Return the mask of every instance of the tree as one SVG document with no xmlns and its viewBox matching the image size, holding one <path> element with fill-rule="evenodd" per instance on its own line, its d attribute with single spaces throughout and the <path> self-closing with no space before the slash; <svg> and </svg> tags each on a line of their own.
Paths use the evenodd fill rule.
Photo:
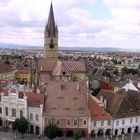
<svg viewBox="0 0 140 140">
<path fill-rule="evenodd" d="M 19 122 L 19 118 L 17 118 L 13 124 L 12 127 L 13 130 L 17 130 L 17 129 Z"/>
<path fill-rule="evenodd" d="M 16 119 L 13 125 L 13 129 L 19 131 L 17 132 L 21 133 L 21 137 L 24 138 L 24 135 L 28 129 L 28 126 L 29 122 L 27 121 L 28 120 L 23 117 L 19 118 L 21 119 L 18 118 Z"/>
<path fill-rule="evenodd" d="M 122 74 L 127 74 L 125 75 L 132 73 L 130 74 L 136 75 L 134 74 L 138 74 L 138 69 L 129 69 L 125 67 L 123 68 L 122 69 Z"/>
<path fill-rule="evenodd" d="M 53 124 L 49 124 L 46 128 L 45 126 L 45 135 L 52 140 L 52 139 L 57 137 L 59 132 L 60 132 L 60 131 L 57 125 Z"/>
<path fill-rule="evenodd" d="M 73 136 L 75 140 L 79 140 L 80 138 L 84 137 L 83 134 L 83 132 L 78 130 L 76 131 L 74 131 L 74 135 Z"/>
</svg>

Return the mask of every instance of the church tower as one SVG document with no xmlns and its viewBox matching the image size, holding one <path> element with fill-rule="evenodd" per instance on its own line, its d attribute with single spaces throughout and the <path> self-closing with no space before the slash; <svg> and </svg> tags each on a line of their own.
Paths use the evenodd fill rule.
<svg viewBox="0 0 140 140">
<path fill-rule="evenodd" d="M 55 21 L 54 16 L 52 2 L 51 4 L 49 14 L 48 22 L 45 28 L 44 37 L 44 59 L 55 60 L 59 59 L 58 58 L 58 29 L 56 23 L 55 25 Z"/>
</svg>

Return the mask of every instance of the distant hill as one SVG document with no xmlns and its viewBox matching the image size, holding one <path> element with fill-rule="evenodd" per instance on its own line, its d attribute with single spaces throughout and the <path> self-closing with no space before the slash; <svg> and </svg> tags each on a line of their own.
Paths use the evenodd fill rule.
<svg viewBox="0 0 140 140">
<path fill-rule="evenodd" d="M 37 48 L 41 49 L 44 48 L 40 46 L 36 46 L 24 45 L 15 44 L 5 43 L 0 43 L 0 48 L 5 49 L 3 48 L 16 49 L 37 49 Z"/>
<path fill-rule="evenodd" d="M 117 48 L 115 48 L 111 47 L 113 48 L 104 47 L 100 48 L 88 47 L 65 47 L 59 46 L 59 50 L 79 51 L 87 51 L 102 52 L 140 52 L 140 49 L 129 49 L 121 48 L 123 49 Z M 0 48 L 5 49 L 3 48 L 16 49 L 43 49 L 43 46 L 36 46 L 24 45 L 12 44 L 4 43 L 0 43 Z"/>
</svg>

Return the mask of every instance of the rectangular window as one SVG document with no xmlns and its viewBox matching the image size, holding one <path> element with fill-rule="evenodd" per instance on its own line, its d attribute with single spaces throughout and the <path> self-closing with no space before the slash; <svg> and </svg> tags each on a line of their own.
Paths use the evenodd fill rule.
<svg viewBox="0 0 140 140">
<path fill-rule="evenodd" d="M 0 115 L 2 112 L 2 108 L 0 106 Z"/>
<path fill-rule="evenodd" d="M 37 113 L 36 115 L 36 121 L 40 120 L 39 119 L 39 117 Z"/>
<path fill-rule="evenodd" d="M 104 124 L 104 121 L 101 121 L 101 126 L 105 125 Z"/>
<path fill-rule="evenodd" d="M 122 125 L 126 124 L 125 123 L 125 120 L 122 120 Z"/>
<path fill-rule="evenodd" d="M 52 118 L 48 118 L 48 124 L 52 124 Z"/>
<path fill-rule="evenodd" d="M 138 122 L 138 118 L 136 118 L 135 122 L 137 123 Z"/>
<path fill-rule="evenodd" d="M 33 120 L 33 115 L 34 114 L 30 113 L 30 120 Z"/>
<path fill-rule="evenodd" d="M 12 109 L 12 117 L 16 117 L 16 109 Z"/>
<path fill-rule="evenodd" d="M 58 119 L 56 119 L 56 125 L 60 126 L 58 125 L 60 125 L 60 120 Z"/>
<path fill-rule="evenodd" d="M 78 125 L 78 120 L 76 119 L 73 120 L 73 125 L 76 126 Z"/>
<path fill-rule="evenodd" d="M 87 126 L 87 120 L 83 120 L 83 126 Z"/>
<path fill-rule="evenodd" d="M 111 121 L 109 119 L 108 124 L 109 125 L 111 125 Z"/>
<path fill-rule="evenodd" d="M 20 118 L 23 117 L 23 112 L 24 111 L 20 110 Z"/>
<path fill-rule="evenodd" d="M 131 119 L 130 117 L 130 123 L 134 122 L 133 121 L 132 117 Z"/>
<path fill-rule="evenodd" d="M 5 107 L 5 115 L 8 116 L 8 107 Z"/>
<path fill-rule="evenodd" d="M 67 126 L 70 126 L 71 124 L 70 120 L 68 118 L 67 122 Z"/>
<path fill-rule="evenodd" d="M 119 120 L 116 121 L 116 126 L 119 126 Z"/>
<path fill-rule="evenodd" d="M 96 120 L 93 125 L 96 126 Z"/>
</svg>

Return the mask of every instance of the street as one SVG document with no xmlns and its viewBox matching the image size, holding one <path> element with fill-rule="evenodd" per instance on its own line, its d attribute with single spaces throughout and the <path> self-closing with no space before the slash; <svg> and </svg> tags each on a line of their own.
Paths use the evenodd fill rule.
<svg viewBox="0 0 140 140">
<path fill-rule="evenodd" d="M 0 140 L 15 140 L 15 133 L 11 132 L 8 132 L 0 131 Z M 132 137 L 129 133 L 129 135 L 125 135 L 124 138 L 124 139 L 121 138 L 123 137 L 117 137 L 119 138 L 114 137 L 112 140 L 136 140 L 140 140 L 140 134 L 136 134 Z M 43 140 L 47 140 L 49 139 L 45 137 L 41 138 L 36 137 L 38 136 L 27 134 L 24 135 L 24 139 L 25 140 L 40 140 L 38 139 Z M 110 139 L 107 137 L 98 137 L 96 138 L 92 138 L 89 140 L 110 140 L 112 139 Z M 23 139 L 22 139 L 20 134 L 17 134 L 16 139 L 17 140 L 23 140 Z M 56 138 L 53 140 L 64 140 L 64 138 Z M 65 138 L 65 140 L 73 140 L 73 138 Z M 87 140 L 84 138 L 80 139 L 83 140 Z"/>
</svg>

